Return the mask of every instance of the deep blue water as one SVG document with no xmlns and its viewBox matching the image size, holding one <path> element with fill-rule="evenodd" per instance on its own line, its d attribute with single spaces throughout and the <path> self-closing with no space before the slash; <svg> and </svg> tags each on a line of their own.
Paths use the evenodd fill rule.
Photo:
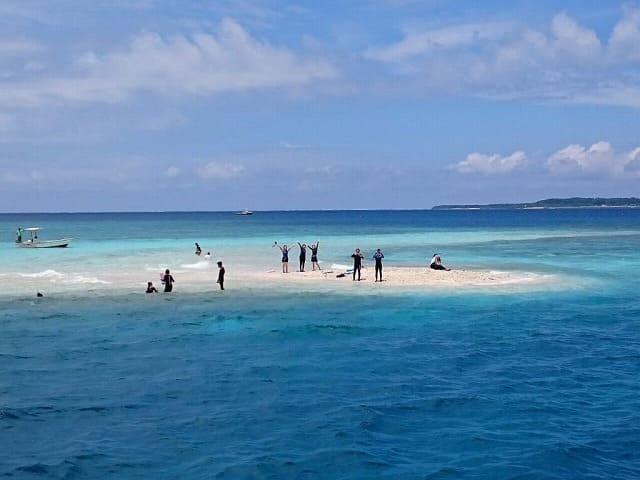
<svg viewBox="0 0 640 480">
<path fill-rule="evenodd" d="M 0 297 L 0 476 L 19 479 L 63 478 L 396 479 L 640 479 L 640 301 L 638 297 L 640 210 L 560 210 L 517 212 L 275 212 L 240 219 L 226 214 L 152 214 L 0 215 L 4 243 L 12 241 L 16 224 L 37 224 L 55 233 L 82 232 L 73 254 L 89 250 L 100 258 L 125 240 L 172 242 L 183 237 L 214 237 L 231 245 L 286 234 L 319 236 L 340 246 L 340 237 L 359 236 L 363 243 L 407 242 L 396 253 L 409 263 L 431 231 L 451 242 L 450 255 L 483 265 L 503 262 L 559 271 L 589 282 L 546 291 L 377 293 L 352 296 L 348 292 L 317 295 L 310 291 L 233 289 L 216 296 L 181 291 L 171 297 L 128 294 L 94 297 L 77 293 L 41 300 L 25 295 Z M 14 249 L 6 250 L 4 268 L 21 262 Z M 412 233 L 421 239 L 412 245 Z"/>
</svg>

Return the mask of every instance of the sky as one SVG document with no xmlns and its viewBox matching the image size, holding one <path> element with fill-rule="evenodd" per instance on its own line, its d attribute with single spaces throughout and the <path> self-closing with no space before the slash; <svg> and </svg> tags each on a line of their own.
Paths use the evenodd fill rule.
<svg viewBox="0 0 640 480">
<path fill-rule="evenodd" d="M 623 197 L 640 195 L 640 1 L 563 0 L 307 0 L 1 0 L 0 5 L 0 212 L 187 211 L 428 208 L 440 204 L 523 202 L 562 197 Z"/>
</svg>

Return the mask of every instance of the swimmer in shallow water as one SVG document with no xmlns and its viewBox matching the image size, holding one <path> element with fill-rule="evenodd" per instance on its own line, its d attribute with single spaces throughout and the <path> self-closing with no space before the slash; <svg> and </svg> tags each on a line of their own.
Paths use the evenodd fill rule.
<svg viewBox="0 0 640 480">
<path fill-rule="evenodd" d="M 158 291 L 151 281 L 150 280 L 147 284 L 147 287 L 145 293 L 158 293 Z"/>
<path fill-rule="evenodd" d="M 164 292 L 172 292 L 173 284 L 175 281 L 171 274 L 169 269 L 166 269 L 165 272 L 164 276 L 162 276 L 162 282 L 164 285 Z"/>
<path fill-rule="evenodd" d="M 223 265 L 222 261 L 217 261 L 217 265 L 219 269 L 217 282 L 220 286 L 220 290 L 224 290 L 224 278 L 226 271 Z"/>
</svg>

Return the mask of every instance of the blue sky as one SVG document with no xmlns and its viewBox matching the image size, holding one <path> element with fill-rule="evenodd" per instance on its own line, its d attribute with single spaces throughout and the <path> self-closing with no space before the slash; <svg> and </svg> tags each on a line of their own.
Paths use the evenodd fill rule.
<svg viewBox="0 0 640 480">
<path fill-rule="evenodd" d="M 640 2 L 521 0 L 506 1 L 388 0 L 321 1 L 251 0 L 190 1 L 186 0 L 2 0 L 0 6 L 0 212 L 56 211 L 425 208 L 444 203 L 516 202 L 568 196 L 638 196 L 640 181 Z"/>
</svg>

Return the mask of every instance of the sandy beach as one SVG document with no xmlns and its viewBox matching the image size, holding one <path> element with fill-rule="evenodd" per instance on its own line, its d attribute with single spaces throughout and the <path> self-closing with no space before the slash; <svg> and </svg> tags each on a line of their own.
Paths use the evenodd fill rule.
<svg viewBox="0 0 640 480">
<path fill-rule="evenodd" d="M 510 285 L 542 285 L 549 284 L 552 280 L 551 276 L 526 272 L 482 271 L 455 269 L 448 271 L 438 271 L 423 267 L 385 267 L 383 273 L 383 282 L 375 282 L 374 272 L 373 268 L 363 268 L 360 282 L 353 280 L 350 273 L 339 276 L 344 270 L 332 269 L 300 272 L 291 270 L 286 275 L 278 270 L 272 270 L 265 272 L 248 272 L 238 273 L 237 280 L 242 283 L 249 282 L 256 284 L 287 284 L 312 285 L 334 287 L 352 287 L 356 285 L 374 284 L 375 288 L 384 289 L 392 289 L 403 288 L 412 289 L 483 287 L 496 287 Z"/>
<path fill-rule="evenodd" d="M 281 270 L 238 268 L 227 266 L 225 286 L 230 295 L 234 291 L 253 289 L 269 290 L 284 286 L 290 288 L 353 292 L 360 291 L 392 292 L 405 291 L 453 290 L 478 288 L 497 291 L 520 287 L 530 289 L 548 288 L 559 281 L 558 277 L 528 272 L 492 271 L 454 269 L 447 271 L 437 271 L 424 267 L 384 266 L 383 282 L 374 282 L 374 268 L 363 268 L 360 281 L 353 281 L 351 273 L 345 273 L 344 269 L 326 268 L 322 270 L 299 272 L 291 269 L 285 275 Z M 19 274 L 13 277 L 12 290 L 26 294 L 42 291 L 47 293 L 88 291 L 105 295 L 125 293 L 142 292 L 150 279 L 161 292 L 162 288 L 159 277 L 164 268 L 149 268 L 145 271 L 102 270 L 97 275 L 86 272 L 49 270 L 33 274 Z M 183 265 L 170 269 L 176 281 L 174 288 L 175 294 L 216 290 L 217 269 L 215 264 L 201 262 L 196 264 Z"/>
</svg>

